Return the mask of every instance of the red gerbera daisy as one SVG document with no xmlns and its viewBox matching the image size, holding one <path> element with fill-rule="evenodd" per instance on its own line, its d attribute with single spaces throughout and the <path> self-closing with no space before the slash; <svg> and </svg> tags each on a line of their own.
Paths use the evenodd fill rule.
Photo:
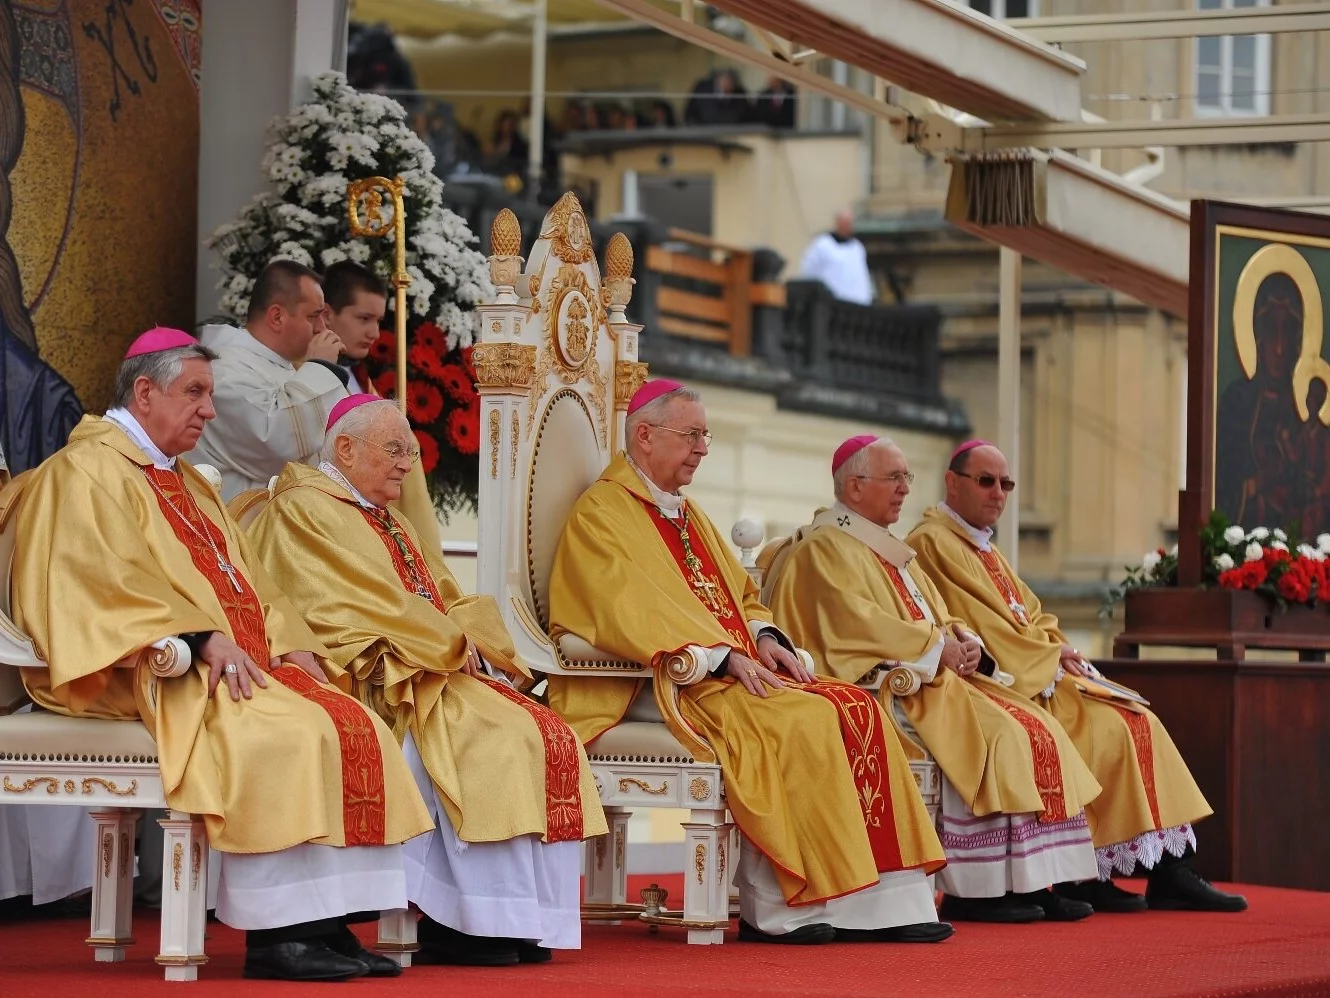
<svg viewBox="0 0 1330 998">
<path fill-rule="evenodd" d="M 397 379 L 397 375 L 395 370 L 389 370 L 381 373 L 373 379 L 373 384 L 378 394 L 384 397 L 394 396 L 396 391 Z"/>
<path fill-rule="evenodd" d="M 446 423 L 447 441 L 461 454 L 472 455 L 478 453 L 480 430 L 480 407 L 478 398 L 475 404 L 455 409 L 449 413 Z"/>
<path fill-rule="evenodd" d="M 385 329 L 380 332 L 379 336 L 371 345 L 367 356 L 370 361 L 377 363 L 390 363 L 395 360 L 396 352 L 396 336 L 394 331 Z"/>
<path fill-rule="evenodd" d="M 421 451 L 421 458 L 422 470 L 427 474 L 433 471 L 439 460 L 439 447 L 433 436 L 417 428 L 413 432 Z"/>
<path fill-rule="evenodd" d="M 407 409 L 409 418 L 417 424 L 429 424 L 438 418 L 443 408 L 443 396 L 438 388 L 426 381 L 407 379 Z"/>
<path fill-rule="evenodd" d="M 408 363 L 429 377 L 437 381 L 441 379 L 445 366 L 438 354 L 419 344 L 410 348 L 408 352 Z"/>
<path fill-rule="evenodd" d="M 415 344 L 425 348 L 438 356 L 444 355 L 448 351 L 446 334 L 436 323 L 427 321 L 419 326 L 415 331 L 413 338 Z"/>
<path fill-rule="evenodd" d="M 473 361 L 473 356 L 474 346 L 468 346 L 459 351 L 463 366 L 472 384 L 476 382 L 477 376 Z"/>
<path fill-rule="evenodd" d="M 438 380 L 448 394 L 459 403 L 467 406 L 476 398 L 476 394 L 473 382 L 469 379 L 463 366 L 456 364 L 448 364 L 443 366 L 438 376 Z"/>
</svg>

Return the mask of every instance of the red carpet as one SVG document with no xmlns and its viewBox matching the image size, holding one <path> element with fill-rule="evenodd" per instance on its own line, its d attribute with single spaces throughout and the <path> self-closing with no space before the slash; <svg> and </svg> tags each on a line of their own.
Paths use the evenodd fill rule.
<svg viewBox="0 0 1330 998">
<path fill-rule="evenodd" d="M 582 951 L 557 954 L 551 964 L 494 969 L 421 967 L 391 981 L 353 981 L 333 993 L 399 996 L 483 995 L 487 998 L 649 994 L 661 998 L 690 998 L 703 995 L 926 996 L 969 998 L 1068 996 L 1330 996 L 1330 894 L 1247 886 L 1251 910 L 1241 915 L 1164 913 L 1098 914 L 1081 923 L 1014 926 L 960 925 L 954 938 L 935 946 L 839 944 L 804 948 L 739 944 L 730 939 L 721 947 L 686 947 L 681 932 L 666 930 L 652 936 L 644 925 L 586 926 Z M 196 998 L 328 994 L 328 986 L 251 982 L 241 979 L 242 935 L 217 924 L 209 925 L 209 961 L 196 984 L 166 985 L 155 963 L 157 924 L 154 912 L 135 918 L 136 944 L 123 964 L 96 964 L 83 941 L 87 927 L 74 920 L 0 924 L 0 997 L 45 998 L 69 995 L 103 998 L 171 994 Z M 682 892 L 678 876 L 658 878 L 676 902 Z M 648 878 L 633 878 L 631 897 Z"/>
</svg>

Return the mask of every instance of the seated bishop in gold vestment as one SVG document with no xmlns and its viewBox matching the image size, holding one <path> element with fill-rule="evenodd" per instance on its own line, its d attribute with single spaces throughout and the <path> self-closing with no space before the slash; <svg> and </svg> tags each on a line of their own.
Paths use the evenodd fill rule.
<svg viewBox="0 0 1330 998">
<path fill-rule="evenodd" d="M 390 730 L 360 703 L 326 684 L 329 655 L 258 565 L 215 490 L 178 456 L 190 449 L 212 413 L 211 353 L 181 331 L 157 329 L 136 339 L 117 375 L 111 408 L 104 417 L 84 417 L 64 448 L 19 482 L 12 594 L 15 618 L 49 668 L 25 670 L 24 683 L 37 705 L 72 716 L 143 720 L 156 741 L 170 808 L 202 817 L 210 846 L 222 854 L 217 917 L 248 932 L 245 975 L 264 978 L 329 979 L 401 973 L 394 962 L 363 950 L 345 924 L 348 915 L 407 906 L 400 843 L 431 829 L 428 814 Z M 138 660 L 140 650 L 173 635 L 189 644 L 194 658 L 179 675 L 157 677 Z"/>
<path fill-rule="evenodd" d="M 1100 790 L 1061 726 L 1043 710 L 1008 690 L 1010 679 L 962 622 L 952 615 L 926 575 L 913 563 L 914 553 L 890 532 L 913 481 L 904 453 L 888 440 L 862 435 L 842 443 L 831 461 L 836 502 L 779 548 L 768 571 L 770 604 L 775 619 L 836 678 L 857 682 L 879 667 L 901 666 L 917 675 L 920 686 L 914 694 L 895 696 L 885 683 L 880 692 L 884 707 L 906 735 L 905 749 L 920 758 L 917 737 L 942 770 L 941 838 L 949 865 L 938 874 L 943 918 L 991 922 L 1074 921 L 1094 913 L 1090 905 L 1066 899 L 1048 889 L 1051 884 L 1094 877 L 1097 867 L 1083 808 Z"/>
<path fill-rule="evenodd" d="M 715 752 L 723 772 L 729 808 L 743 836 L 736 878 L 741 910 L 740 940 L 813 943 L 841 940 L 937 941 L 951 935 L 950 925 L 938 922 L 926 876 L 942 865 L 942 853 L 898 740 L 874 698 L 850 684 L 810 676 L 758 598 L 754 584 L 700 508 L 679 493 L 707 452 L 706 414 L 696 393 L 672 381 L 646 383 L 629 403 L 626 430 L 627 452 L 619 454 L 575 505 L 557 551 L 550 584 L 552 630 L 578 636 L 604 652 L 657 667 L 673 653 L 690 655 L 701 677 L 682 691 L 679 709 Z M 549 700 L 588 744 L 624 717 L 645 683 L 633 679 L 550 676 Z"/>
<path fill-rule="evenodd" d="M 929 510 L 906 539 L 952 610 L 971 624 L 999 663 L 1015 677 L 1013 692 L 1046 708 L 1063 726 L 1103 789 L 1086 810 L 1098 860 L 1098 879 L 1057 887 L 1059 892 L 1104 911 L 1134 911 L 1150 908 L 1222 911 L 1244 911 L 1245 899 L 1218 891 L 1195 872 L 1189 863 L 1197 842 L 1191 825 L 1212 813 L 1168 733 L 1153 712 L 1131 698 L 1111 692 L 1095 681 L 1099 672 L 1072 647 L 1059 626 L 993 543 L 994 529 L 1016 484 L 1000 449 L 976 439 L 956 448 L 945 476 L 945 502 Z M 1111 882 L 1112 874 L 1128 875 L 1141 869 L 1149 872 L 1145 897 L 1123 890 Z"/>
<path fill-rule="evenodd" d="M 420 962 L 501 965 L 548 960 L 553 950 L 580 946 L 580 840 L 608 831 L 584 751 L 572 730 L 553 712 L 514 689 L 507 677 L 523 675 L 493 598 L 463 595 L 437 550 L 423 546 L 412 524 L 389 508 L 418 457 L 413 431 L 395 403 L 362 394 L 345 399 L 331 412 L 319 467 L 290 463 L 275 484 L 272 501 L 251 526 L 251 540 L 261 561 L 314 630 L 343 674 L 345 686 L 393 726 L 437 825 L 435 832 L 405 845 L 408 897 L 422 910 Z"/>
</svg>

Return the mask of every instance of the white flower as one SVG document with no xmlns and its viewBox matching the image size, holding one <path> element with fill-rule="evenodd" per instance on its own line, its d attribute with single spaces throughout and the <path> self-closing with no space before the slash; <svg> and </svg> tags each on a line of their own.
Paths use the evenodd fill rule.
<svg viewBox="0 0 1330 998">
<path fill-rule="evenodd" d="M 322 264 L 325 268 L 347 259 L 348 255 L 344 250 L 339 247 L 328 247 L 320 252 L 320 259 Z"/>
<path fill-rule="evenodd" d="M 1246 542 L 1246 534 L 1242 527 L 1236 525 L 1232 525 L 1225 529 L 1223 536 L 1225 542 L 1231 545 L 1238 545 Z M 1328 541 L 1330 539 L 1330 535 L 1326 535 Z"/>
<path fill-rule="evenodd" d="M 1305 543 L 1302 543 L 1297 546 L 1297 552 L 1300 556 L 1311 559 L 1316 560 L 1317 555 L 1321 553 L 1317 549 Z"/>
<path fill-rule="evenodd" d="M 1142 563 L 1142 568 L 1147 572 L 1153 572 L 1161 560 L 1161 555 L 1156 551 L 1150 551 L 1143 556 Z"/>
<path fill-rule="evenodd" d="M 1259 543 L 1253 542 L 1246 547 L 1244 559 L 1248 563 L 1260 560 L 1263 556 L 1263 548 Z"/>
<path fill-rule="evenodd" d="M 1317 548 L 1323 552 L 1330 553 L 1330 533 L 1324 533 L 1317 536 L 1316 543 Z"/>
<path fill-rule="evenodd" d="M 1287 542 L 1288 538 L 1287 534 L 1281 528 L 1275 528 L 1272 532 L 1274 537 L 1279 541 L 1283 542 Z"/>
<path fill-rule="evenodd" d="M 1270 532 L 1268 528 L 1262 526 L 1258 526 L 1251 531 L 1248 535 L 1248 540 L 1262 541 L 1266 539 L 1270 536 Z"/>
<path fill-rule="evenodd" d="M 1176 557 L 1178 554 L 1178 546 L 1175 542 L 1171 547 L 1168 552 L 1170 556 Z"/>
<path fill-rule="evenodd" d="M 1235 563 L 1231 555 L 1224 553 L 1214 557 L 1214 565 L 1217 570 L 1221 572 L 1227 571 L 1233 568 Z"/>
<path fill-rule="evenodd" d="M 1270 547 L 1273 549 L 1287 552 L 1289 549 L 1286 543 L 1280 540 L 1276 540 L 1271 543 Z"/>
</svg>

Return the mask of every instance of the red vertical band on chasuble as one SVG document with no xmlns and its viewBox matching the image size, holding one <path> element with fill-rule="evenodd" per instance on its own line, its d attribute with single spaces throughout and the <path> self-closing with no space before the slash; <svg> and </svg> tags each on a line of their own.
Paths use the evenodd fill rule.
<svg viewBox="0 0 1330 998">
<path fill-rule="evenodd" d="M 580 787 L 580 758 L 576 736 L 570 727 L 555 713 L 500 682 L 485 678 L 484 682 L 499 695 L 527 711 L 541 734 L 545 758 L 546 810 L 546 840 L 551 842 L 580 840 L 583 836 L 583 811 Z M 387 511 L 379 513 L 361 507 L 362 514 L 384 543 L 399 579 L 407 592 L 416 595 L 423 589 L 437 610 L 446 613 L 437 586 L 420 551 Z"/>
<path fill-rule="evenodd" d="M 823 697 L 836 708 L 842 742 L 858 794 L 865 826 L 878 872 L 902 870 L 903 860 L 896 832 L 891 793 L 887 736 L 875 697 L 851 685 L 834 682 L 799 684 L 786 679 L 786 686 Z M 688 569 L 681 525 L 665 517 L 656 506 L 638 496 L 693 594 L 751 659 L 757 660 L 757 649 L 735 595 L 731 593 L 706 545 L 689 542 L 689 547 L 700 564 L 696 575 Z"/>
<path fill-rule="evenodd" d="M 364 709 L 352 699 L 319 684 L 297 667 L 287 666 L 268 673 L 289 689 L 324 709 L 338 733 L 343 779 L 343 833 L 346 845 L 383 845 L 386 831 L 386 802 L 382 753 L 376 732 Z M 235 583 L 217 562 L 217 555 L 204 537 L 203 533 L 224 557 L 227 552 L 224 534 L 197 508 L 181 475 L 173 471 L 145 467 L 162 512 L 178 540 L 187 548 L 194 566 L 210 583 L 232 628 L 234 642 L 265 672 L 270 658 L 261 601 L 240 570 L 233 568 Z"/>
<path fill-rule="evenodd" d="M 1036 785 L 1043 805 L 1043 811 L 1039 818 L 1041 823 L 1056 823 L 1068 820 L 1062 772 L 1056 740 L 1047 727 L 1028 711 L 979 687 L 992 702 L 1004 710 L 1020 724 L 1030 741 Z"/>
<path fill-rule="evenodd" d="M 1141 776 L 1155 829 L 1159 829 L 1161 825 L 1154 768 L 1153 742 L 1149 719 L 1145 715 L 1115 704 L 1110 704 L 1123 718 L 1131 735 Z"/>
</svg>

